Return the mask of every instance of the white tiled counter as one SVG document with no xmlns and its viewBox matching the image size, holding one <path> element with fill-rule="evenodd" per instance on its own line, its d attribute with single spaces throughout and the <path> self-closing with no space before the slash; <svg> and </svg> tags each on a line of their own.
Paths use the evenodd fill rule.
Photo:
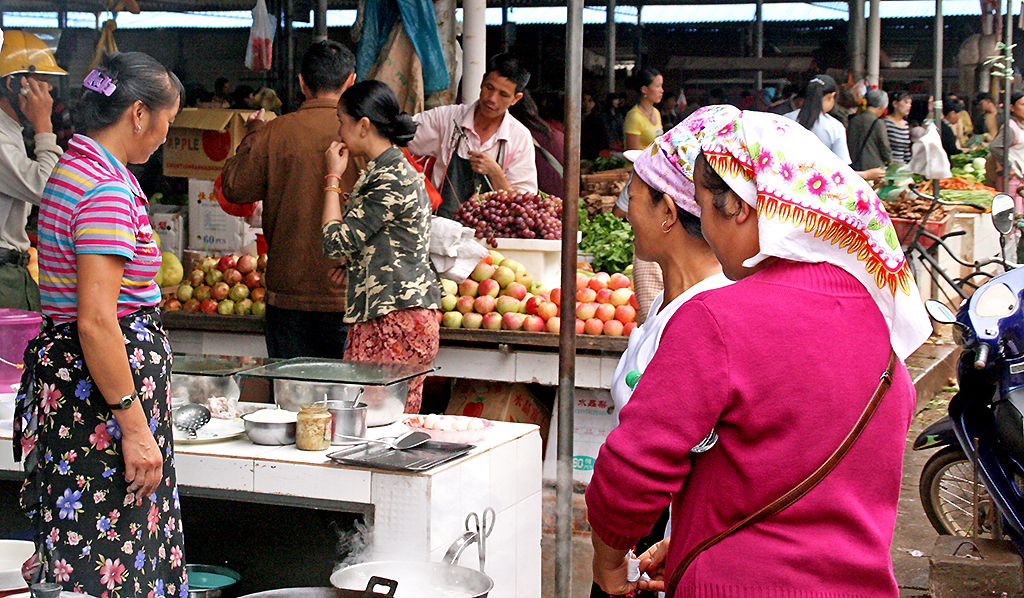
<svg viewBox="0 0 1024 598">
<path fill-rule="evenodd" d="M 247 438 L 208 444 L 180 444 L 176 446 L 176 471 L 181 493 L 252 502 L 267 502 L 362 513 L 373 523 L 373 541 L 368 560 L 395 560 L 440 561 L 449 546 L 464 533 L 467 513 L 482 513 L 488 506 L 497 511 L 492 535 L 487 539 L 487 572 L 496 584 L 490 595 L 496 598 L 533 598 L 541 594 L 541 439 L 536 425 L 494 422 L 476 448 L 466 455 L 422 473 L 410 474 L 335 465 L 323 452 L 299 451 L 293 446 L 275 447 L 254 445 Z M 11 459 L 11 433 L 0 431 L 0 470 L 19 473 L 22 467 Z M 401 423 L 368 430 L 368 437 L 392 437 L 406 430 Z M 477 546 L 464 551 L 458 564 L 478 569 Z"/>
<path fill-rule="evenodd" d="M 548 333 L 472 330 L 442 328 L 439 351 L 433 363 L 441 369 L 433 375 L 455 378 L 478 379 L 514 383 L 537 383 L 550 386 L 558 386 L 558 336 Z M 165 328 L 174 351 L 181 354 L 267 357 L 262 319 L 249 316 L 222 316 L 173 311 L 163 314 Z M 581 335 L 576 338 L 577 349 L 575 387 L 609 389 L 617 363 L 628 342 L 628 337 L 616 337 Z"/>
</svg>

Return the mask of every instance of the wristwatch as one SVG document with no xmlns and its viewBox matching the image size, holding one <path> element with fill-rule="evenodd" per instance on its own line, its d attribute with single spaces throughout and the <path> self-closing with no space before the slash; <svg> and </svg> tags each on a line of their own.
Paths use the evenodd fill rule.
<svg viewBox="0 0 1024 598">
<path fill-rule="evenodd" d="M 108 407 L 112 410 L 121 410 L 128 409 L 134 402 L 138 392 L 134 392 L 119 399 L 117 403 L 111 404 L 108 403 Z"/>
</svg>

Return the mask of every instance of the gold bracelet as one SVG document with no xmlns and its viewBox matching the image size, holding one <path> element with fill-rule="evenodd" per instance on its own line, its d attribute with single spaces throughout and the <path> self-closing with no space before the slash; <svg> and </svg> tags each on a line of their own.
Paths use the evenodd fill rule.
<svg viewBox="0 0 1024 598">
<path fill-rule="evenodd" d="M 343 194 L 343 190 L 340 188 L 336 186 L 327 186 L 323 189 L 326 191 L 333 191 L 339 194 L 339 195 Z"/>
<path fill-rule="evenodd" d="M 342 177 L 338 175 L 334 174 L 328 174 L 323 178 L 328 179 L 333 178 L 339 180 L 337 181 L 342 181 Z"/>
</svg>

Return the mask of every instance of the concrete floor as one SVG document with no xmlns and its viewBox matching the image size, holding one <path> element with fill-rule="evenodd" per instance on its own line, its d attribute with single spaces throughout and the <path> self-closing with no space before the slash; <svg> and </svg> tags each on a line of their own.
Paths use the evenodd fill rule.
<svg viewBox="0 0 1024 598">
<path fill-rule="evenodd" d="M 928 344 L 907 361 L 918 390 L 917 412 L 908 434 L 904 462 L 903 481 L 891 552 L 895 576 L 899 585 L 901 598 L 928 598 L 929 557 L 937 536 L 922 510 L 918 493 L 918 479 L 924 464 L 932 453 L 912 451 L 913 442 L 920 431 L 944 415 L 951 393 L 940 389 L 949 385 L 955 356 L 950 346 L 941 343 L 937 345 Z M 554 487 L 545 489 L 545 532 L 542 538 L 542 598 L 555 598 L 554 588 L 555 568 L 554 508 L 555 494 Z M 591 565 L 592 553 L 589 533 L 579 532 L 573 537 L 572 590 L 571 598 L 589 598 L 592 581 Z M 585 505 L 580 494 L 573 497 L 577 529 L 584 527 L 578 523 L 585 520 Z"/>
</svg>

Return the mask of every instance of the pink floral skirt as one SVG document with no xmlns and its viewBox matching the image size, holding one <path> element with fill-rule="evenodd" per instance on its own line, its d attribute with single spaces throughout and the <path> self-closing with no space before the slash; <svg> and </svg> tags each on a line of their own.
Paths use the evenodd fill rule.
<svg viewBox="0 0 1024 598">
<path fill-rule="evenodd" d="M 439 347 L 439 324 L 435 310 L 423 308 L 410 308 L 394 311 L 370 321 L 353 324 L 349 329 L 344 359 L 365 362 L 429 365 L 436 357 Z M 418 414 L 422 403 L 422 392 L 425 376 L 420 376 L 410 381 L 405 413 Z"/>
</svg>

